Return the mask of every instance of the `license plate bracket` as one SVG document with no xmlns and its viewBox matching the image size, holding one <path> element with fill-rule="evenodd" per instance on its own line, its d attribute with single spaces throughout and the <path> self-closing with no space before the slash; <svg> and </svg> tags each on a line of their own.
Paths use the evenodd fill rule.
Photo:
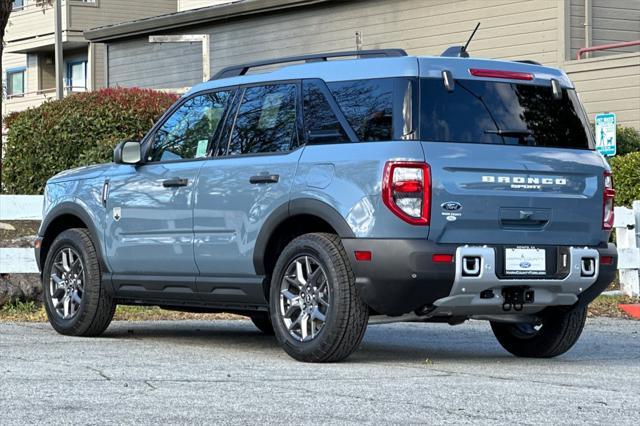
<svg viewBox="0 0 640 426">
<path fill-rule="evenodd" d="M 530 247 L 513 247 L 504 249 L 504 269 L 506 275 L 546 275 L 546 250 L 542 248 Z"/>
</svg>

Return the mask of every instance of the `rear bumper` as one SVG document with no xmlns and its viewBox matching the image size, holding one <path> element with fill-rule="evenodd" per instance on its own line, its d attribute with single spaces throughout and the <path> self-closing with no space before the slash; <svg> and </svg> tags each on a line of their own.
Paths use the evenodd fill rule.
<svg viewBox="0 0 640 426">
<path fill-rule="evenodd" d="M 614 245 L 592 248 L 577 247 L 569 249 L 569 272 L 561 279 L 509 279 L 499 278 L 499 263 L 496 258 L 497 250 L 492 247 L 471 247 L 448 244 L 437 244 L 428 240 L 362 239 L 344 239 L 343 244 L 349 256 L 361 297 L 372 309 L 381 314 L 398 315 L 418 310 L 426 311 L 439 316 L 471 316 L 504 314 L 502 289 L 506 287 L 524 287 L 534 290 L 535 300 L 524 305 L 521 314 L 536 313 L 549 306 L 569 306 L 577 304 L 587 305 L 614 280 L 617 263 L 617 253 Z M 479 277 L 463 277 L 461 258 L 468 255 L 476 255 L 482 258 L 482 267 Z M 595 259 L 596 272 L 591 276 L 583 276 L 580 269 L 583 257 Z M 433 254 L 451 254 L 456 261 L 449 263 L 439 263 L 432 260 Z M 354 254 L 355 250 L 366 250 L 372 253 L 371 261 L 357 261 Z M 614 261 L 610 264 L 600 264 L 601 256 L 610 256 Z M 481 297 L 481 291 L 493 291 L 494 298 Z"/>
</svg>

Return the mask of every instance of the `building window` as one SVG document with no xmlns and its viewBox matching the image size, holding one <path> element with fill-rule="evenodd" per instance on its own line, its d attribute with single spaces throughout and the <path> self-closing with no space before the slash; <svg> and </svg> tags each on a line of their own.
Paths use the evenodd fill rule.
<svg viewBox="0 0 640 426">
<path fill-rule="evenodd" d="M 25 94 L 25 74 L 26 68 L 16 68 L 7 70 L 7 96 L 19 96 Z"/>
<path fill-rule="evenodd" d="M 66 87 L 68 92 L 81 92 L 86 91 L 87 75 L 87 61 L 86 60 L 80 61 L 67 62 L 66 79 Z"/>
<path fill-rule="evenodd" d="M 22 10 L 24 7 L 25 0 L 14 0 L 12 7 L 12 10 Z"/>
</svg>

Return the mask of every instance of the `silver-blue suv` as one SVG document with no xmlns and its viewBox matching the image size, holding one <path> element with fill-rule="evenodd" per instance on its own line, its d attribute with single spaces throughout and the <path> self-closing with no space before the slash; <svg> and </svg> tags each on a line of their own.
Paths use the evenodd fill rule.
<svg viewBox="0 0 640 426">
<path fill-rule="evenodd" d="M 154 305 L 173 310 L 203 312 L 230 312 L 248 316 L 264 333 L 274 333 L 284 350 L 297 360 L 316 362 L 341 361 L 357 348 L 369 323 L 396 321 L 461 323 L 468 319 L 488 320 L 501 346 L 519 357 L 552 357 L 564 353 L 577 341 L 585 323 L 587 305 L 613 280 L 618 256 L 610 241 L 614 192 L 609 164 L 595 150 L 588 120 L 570 79 L 560 70 L 525 61 L 497 61 L 455 56 L 412 57 L 400 50 L 375 50 L 314 55 L 234 66 L 192 89 L 171 107 L 140 142 L 122 142 L 114 151 L 114 162 L 63 172 L 47 181 L 43 219 L 36 244 L 49 320 L 58 333 L 80 336 L 98 336 L 108 327 L 117 304 Z M 273 71 L 275 63 L 289 64 Z"/>
</svg>

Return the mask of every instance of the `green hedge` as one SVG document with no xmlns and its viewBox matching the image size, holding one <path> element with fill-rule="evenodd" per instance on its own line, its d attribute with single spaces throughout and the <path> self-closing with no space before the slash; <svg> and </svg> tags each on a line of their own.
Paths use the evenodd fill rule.
<svg viewBox="0 0 640 426">
<path fill-rule="evenodd" d="M 640 151 L 640 132 L 632 127 L 627 127 L 617 126 L 616 133 L 617 155 L 625 155 L 632 152 L 636 152 Z"/>
<path fill-rule="evenodd" d="M 626 155 L 613 157 L 609 161 L 613 171 L 614 177 L 614 183 L 616 190 L 616 205 L 625 206 L 630 206 L 634 200 L 640 200 L 640 152 L 633 152 Z"/>
<path fill-rule="evenodd" d="M 60 171 L 84 165 L 111 161 L 113 148 L 120 140 L 139 140 L 167 108 L 177 99 L 177 95 L 143 89 L 110 88 L 92 92 L 74 94 L 59 101 L 47 102 L 36 108 L 10 115 L 5 121 L 9 130 L 2 170 L 2 192 L 17 194 L 41 194 L 46 180 Z"/>
</svg>

